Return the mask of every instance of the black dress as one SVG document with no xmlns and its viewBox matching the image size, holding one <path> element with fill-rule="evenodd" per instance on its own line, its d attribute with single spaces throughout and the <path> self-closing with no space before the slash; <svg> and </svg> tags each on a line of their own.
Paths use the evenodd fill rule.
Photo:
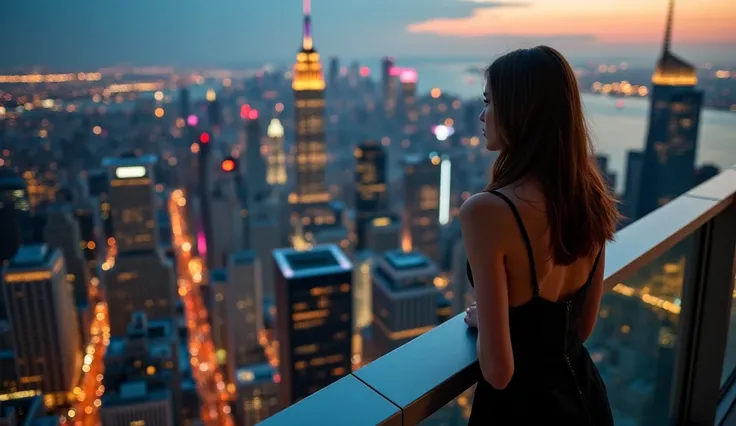
<svg viewBox="0 0 736 426">
<path fill-rule="evenodd" d="M 507 202 L 513 212 L 526 246 L 532 276 L 533 296 L 529 302 L 509 310 L 510 331 L 515 367 L 513 377 L 505 389 L 498 390 L 481 378 L 476 387 L 469 425 L 570 425 L 613 426 L 612 415 L 604 384 L 590 356 L 579 337 L 579 329 L 586 292 L 592 281 L 592 270 L 587 281 L 578 291 L 565 301 L 553 302 L 540 297 L 531 244 L 516 206 L 504 195 L 496 191 L 490 192 Z M 468 278 L 473 285 L 471 268 L 468 262 L 467 269 Z M 594 272 L 601 256 L 599 251 L 593 267 Z"/>
</svg>

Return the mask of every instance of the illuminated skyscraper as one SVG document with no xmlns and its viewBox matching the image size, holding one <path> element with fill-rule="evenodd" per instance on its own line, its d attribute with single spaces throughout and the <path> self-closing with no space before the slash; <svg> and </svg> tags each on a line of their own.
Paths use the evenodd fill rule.
<svg viewBox="0 0 736 426">
<path fill-rule="evenodd" d="M 401 85 L 401 107 L 406 125 L 416 123 L 419 116 L 416 104 L 417 100 L 416 97 L 418 77 L 418 74 L 416 70 L 411 68 L 403 68 L 399 77 Z"/>
<path fill-rule="evenodd" d="M 277 315 L 276 320 L 279 349 L 281 384 L 281 402 L 284 407 L 302 399 L 350 373 L 351 368 L 353 320 L 352 265 L 343 252 L 335 245 L 317 246 L 311 250 L 299 252 L 291 249 L 278 249 L 273 252 L 277 277 L 276 288 Z"/>
<path fill-rule="evenodd" d="M 66 270 L 61 252 L 57 250 L 49 250 L 46 245 L 23 246 L 4 269 L 2 289 L 7 303 L 8 315 L 13 333 L 19 389 L 41 391 L 56 405 L 66 402 L 67 394 L 76 385 L 77 373 L 81 365 L 80 340 L 72 290 L 66 279 Z"/>
<path fill-rule="evenodd" d="M 361 144 L 355 150 L 356 167 L 355 172 L 356 204 L 356 232 L 358 240 L 357 249 L 365 248 L 365 234 L 368 223 L 374 218 L 387 212 L 389 207 L 388 203 L 387 180 L 387 163 L 385 150 L 379 142 L 369 141 Z"/>
<path fill-rule="evenodd" d="M 255 425 L 279 411 L 280 406 L 278 397 L 280 385 L 280 376 L 269 363 L 260 363 L 243 367 L 236 372 L 237 402 L 236 411 L 243 425 Z"/>
<path fill-rule="evenodd" d="M 399 69 L 395 67 L 394 58 L 385 57 L 382 61 L 381 77 L 382 93 L 384 104 L 384 112 L 388 118 L 393 118 L 396 107 L 398 80 L 398 75 Z"/>
<path fill-rule="evenodd" d="M 113 262 L 103 264 L 103 270 L 107 271 L 106 281 L 110 326 L 112 336 L 125 335 L 133 311 L 143 311 L 149 319 L 154 320 L 174 318 L 175 312 L 175 303 L 178 299 L 173 266 L 159 246 L 159 234 L 157 221 L 154 170 L 156 160 L 154 156 L 107 158 L 102 163 L 107 168 L 110 186 L 108 198 L 112 217 L 117 255 Z"/>
<path fill-rule="evenodd" d="M 181 419 L 181 353 L 173 321 L 148 321 L 145 315 L 137 311 L 132 316 L 124 336 L 112 338 L 104 357 L 105 367 L 104 383 L 105 393 L 102 399 L 101 416 L 105 425 L 127 425 L 134 424 L 177 425 L 182 424 Z M 143 419 L 145 422 L 135 422 Z"/>
<path fill-rule="evenodd" d="M 635 220 L 642 217 L 690 189 L 695 184 L 695 159 L 700 118 L 703 100 L 703 93 L 696 89 L 697 77 L 695 67 L 670 52 L 674 7 L 674 0 L 670 0 L 667 22 L 662 54 L 652 77 L 652 86 L 648 134 L 641 173 L 640 185 Z"/>
<path fill-rule="evenodd" d="M 304 21 L 302 47 L 297 55 L 292 86 L 294 91 L 297 155 L 297 172 L 296 193 L 290 197 L 291 204 L 304 204 L 323 203 L 329 201 L 330 196 L 326 189 L 325 180 L 325 169 L 326 161 L 324 129 L 324 113 L 325 105 L 324 94 L 325 84 L 319 55 L 313 45 L 311 26 L 311 0 L 304 0 Z"/>
<path fill-rule="evenodd" d="M 82 239 L 79 225 L 71 210 L 71 206 L 67 204 L 51 206 L 47 212 L 47 220 L 44 232 L 44 239 L 51 248 L 58 248 L 62 251 L 69 280 L 73 285 L 74 295 L 76 306 L 88 306 L 88 291 L 89 277 L 86 259 L 80 245 Z"/>
<path fill-rule="evenodd" d="M 402 225 L 401 220 L 393 215 L 376 217 L 367 224 L 365 232 L 365 241 L 364 248 L 377 255 L 383 254 L 384 252 L 394 250 L 401 247 Z"/>
<path fill-rule="evenodd" d="M 0 236 L 0 264 L 14 256 L 21 244 L 25 241 L 24 232 L 30 223 L 30 214 L 31 208 L 28 196 L 27 188 L 24 179 L 14 173 L 7 166 L 0 168 Z M 0 309 L 0 319 L 3 316 L 2 309 Z M 0 300 L 0 308 L 3 306 Z"/>
<path fill-rule="evenodd" d="M 441 205 L 441 158 L 435 153 L 431 153 L 429 157 L 425 155 L 406 156 L 404 163 L 404 173 L 405 177 L 404 186 L 404 210 L 405 218 L 404 223 L 406 235 L 411 239 L 407 247 L 418 251 L 435 261 L 439 258 L 439 237 Z M 449 193 L 448 195 L 448 208 L 449 206 Z"/>
<path fill-rule="evenodd" d="M 267 167 L 267 173 L 266 177 L 268 185 L 282 185 L 286 183 L 287 179 L 285 154 L 284 145 L 284 127 L 277 118 L 273 118 L 270 123 L 267 129 L 268 142 Z"/>
<path fill-rule="evenodd" d="M 228 361 L 229 371 L 234 372 L 241 367 L 265 361 L 263 351 L 259 343 L 259 332 L 264 329 L 263 320 L 263 293 L 261 277 L 261 264 L 252 251 L 241 251 L 230 256 L 228 263 L 228 286 L 225 299 L 225 306 L 228 335 Z"/>
<path fill-rule="evenodd" d="M 396 250 L 387 253 L 376 259 L 373 274 L 373 309 L 374 341 L 379 355 L 387 353 L 438 325 L 437 307 L 440 290 L 435 287 L 434 281 L 438 274 L 437 268 L 431 260 L 421 253 Z"/>
<path fill-rule="evenodd" d="M 267 173 L 266 165 L 261 152 L 261 140 L 263 135 L 257 110 L 251 110 L 246 125 L 246 174 L 245 181 L 248 197 L 248 208 L 251 209 L 255 207 L 265 195 L 267 187 L 266 183 Z"/>
</svg>

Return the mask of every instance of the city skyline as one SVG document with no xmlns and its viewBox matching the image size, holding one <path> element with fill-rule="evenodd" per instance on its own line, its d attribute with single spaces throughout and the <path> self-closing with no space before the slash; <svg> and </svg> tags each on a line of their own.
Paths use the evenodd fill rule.
<svg viewBox="0 0 736 426">
<path fill-rule="evenodd" d="M 323 54 L 357 58 L 378 57 L 384 55 L 442 57 L 466 56 L 487 59 L 511 49 L 541 43 L 552 44 L 570 57 L 635 57 L 656 55 L 659 51 L 667 0 L 638 4 L 634 0 L 586 2 L 579 0 L 544 1 L 430 0 L 405 0 L 400 3 L 379 0 L 375 2 L 339 2 L 335 0 L 316 0 L 313 5 L 315 16 L 315 37 Z M 204 7 L 193 0 L 145 2 L 137 0 L 127 4 L 125 9 L 86 0 L 79 0 L 75 8 L 53 3 L 38 7 L 38 1 L 12 3 L 3 7 L 5 16 L 10 16 L 5 28 L 9 34 L 23 34 L 23 42 L 3 46 L 0 51 L 0 69 L 37 65 L 56 68 L 100 67 L 127 63 L 140 65 L 211 66 L 258 65 L 264 62 L 289 62 L 300 36 L 300 2 L 296 0 L 251 3 L 232 0 L 219 0 Z M 736 49 L 736 36 L 728 27 L 736 18 L 736 5 L 728 0 L 708 0 L 707 4 L 691 1 L 680 2 L 675 17 L 675 44 L 679 52 L 697 62 L 733 60 Z M 25 27 L 29 19 L 33 21 L 33 32 Z M 210 24 L 216 30 L 206 31 Z"/>
</svg>

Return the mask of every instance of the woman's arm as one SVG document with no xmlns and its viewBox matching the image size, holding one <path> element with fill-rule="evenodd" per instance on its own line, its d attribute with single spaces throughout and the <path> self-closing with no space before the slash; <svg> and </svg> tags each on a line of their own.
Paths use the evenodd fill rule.
<svg viewBox="0 0 736 426">
<path fill-rule="evenodd" d="M 600 255 L 600 258 L 596 267 L 592 274 L 592 281 L 588 290 L 585 298 L 579 332 L 580 337 L 583 342 L 591 335 L 597 320 L 601 300 L 604 289 L 603 284 L 605 261 L 605 245 Z"/>
<path fill-rule="evenodd" d="M 504 262 L 505 252 L 504 241 L 508 241 L 506 233 L 509 228 L 513 229 L 514 224 L 508 206 L 489 193 L 481 193 L 473 196 L 462 205 L 460 212 L 460 219 L 467 256 L 472 270 L 477 304 L 478 332 L 477 348 L 479 362 L 484 379 L 497 389 L 504 389 L 511 379 L 514 371 L 514 363 L 510 337 L 507 279 Z"/>
</svg>

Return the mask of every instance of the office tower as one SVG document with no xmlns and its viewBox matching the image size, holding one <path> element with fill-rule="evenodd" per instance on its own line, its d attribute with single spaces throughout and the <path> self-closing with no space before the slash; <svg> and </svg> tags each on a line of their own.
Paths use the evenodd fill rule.
<svg viewBox="0 0 736 426">
<path fill-rule="evenodd" d="M 219 132 L 221 124 L 222 118 L 221 107 L 219 101 L 218 101 L 216 92 L 212 89 L 208 89 L 206 93 L 207 107 L 207 112 L 210 125 L 216 135 Z"/>
<path fill-rule="evenodd" d="M 179 117 L 185 120 L 187 120 L 190 114 L 190 94 L 188 88 L 182 86 L 179 91 Z"/>
<path fill-rule="evenodd" d="M 328 79 L 329 84 L 328 85 L 329 88 L 334 91 L 338 90 L 340 66 L 339 63 L 339 58 L 335 57 L 331 57 L 329 62 Z"/>
<path fill-rule="evenodd" d="M 615 172 L 608 167 L 609 160 L 608 156 L 604 155 L 597 155 L 595 158 L 600 173 L 602 177 L 606 183 L 611 193 L 615 193 L 617 184 L 617 176 Z"/>
<path fill-rule="evenodd" d="M 674 7 L 674 0 L 670 0 L 667 22 L 662 54 L 652 77 L 652 85 L 648 133 L 644 155 L 640 187 L 636 209 L 636 219 L 640 218 L 687 191 L 693 186 L 695 179 L 695 159 L 700 118 L 703 101 L 703 93 L 696 89 L 697 77 L 695 67 L 670 52 Z"/>
<path fill-rule="evenodd" d="M 252 251 L 241 251 L 231 255 L 228 262 L 228 283 L 225 301 L 225 308 L 228 327 L 228 363 L 229 371 L 233 372 L 240 367 L 264 361 L 264 355 L 259 342 L 259 333 L 264 329 L 263 320 L 263 296 L 261 276 L 261 264 Z"/>
<path fill-rule="evenodd" d="M 26 233 L 30 223 L 31 208 L 25 182 L 22 178 L 14 173 L 7 167 L 0 167 L 0 236 L 0 264 L 13 257 L 22 243 L 27 243 Z"/>
<path fill-rule="evenodd" d="M 375 254 L 380 255 L 387 251 L 394 250 L 401 247 L 402 224 L 400 219 L 388 215 L 375 218 L 367 224 L 365 235 L 365 244 L 364 248 Z"/>
<path fill-rule="evenodd" d="M 88 182 L 89 192 L 93 205 L 97 207 L 100 220 L 105 241 L 108 237 L 113 237 L 113 233 L 112 218 L 110 214 L 110 208 L 108 200 L 109 190 L 109 183 L 106 169 L 96 169 L 88 171 Z"/>
<path fill-rule="evenodd" d="M 98 217 L 95 211 L 91 209 L 76 209 L 73 214 L 78 224 L 81 239 L 79 244 L 82 249 L 83 255 L 87 263 L 87 270 L 90 277 L 98 277 L 98 257 L 103 253 L 99 238 L 98 229 Z"/>
<path fill-rule="evenodd" d="M 44 232 L 44 239 L 50 248 L 57 248 L 62 251 L 69 281 L 73 286 L 74 297 L 76 306 L 85 306 L 89 305 L 88 287 L 90 277 L 88 273 L 87 263 L 80 245 L 83 241 L 78 223 L 72 212 L 70 204 L 58 204 L 48 207 L 46 226 Z M 87 249 L 88 243 L 83 246 Z"/>
<path fill-rule="evenodd" d="M 209 292 L 207 301 L 211 327 L 211 335 L 218 364 L 222 367 L 227 365 L 229 349 L 228 346 L 228 326 L 226 306 L 226 297 L 229 285 L 227 269 L 223 268 L 210 269 Z M 227 374 L 234 374 L 231 370 Z"/>
<path fill-rule="evenodd" d="M 304 17 L 302 47 L 297 55 L 292 86 L 294 90 L 297 156 L 297 173 L 296 192 L 292 197 L 292 204 L 302 204 L 323 203 L 329 201 L 330 197 L 325 184 L 325 170 L 326 160 L 324 128 L 324 111 L 325 107 L 324 94 L 325 85 L 319 55 L 314 48 L 311 31 L 311 11 L 310 0 L 304 0 Z"/>
<path fill-rule="evenodd" d="M 416 70 L 411 68 L 405 68 L 401 70 L 399 78 L 401 85 L 401 107 L 404 118 L 402 117 L 406 124 L 415 124 L 419 116 L 416 104 L 417 100 L 416 96 L 417 88 L 418 74 Z"/>
<path fill-rule="evenodd" d="M 279 235 L 281 228 L 277 218 L 265 216 L 254 217 L 251 223 L 251 248 L 262 265 L 270 265 L 261 268 L 262 274 L 262 289 L 263 297 L 273 300 L 275 287 L 275 277 L 274 268 L 270 267 L 272 260 L 272 252 L 278 248 L 283 247 Z"/>
<path fill-rule="evenodd" d="M 284 127 L 277 118 L 273 118 L 269 124 L 267 131 L 268 140 L 267 161 L 267 173 L 266 177 L 268 185 L 283 185 L 287 182 L 286 161 L 286 157 L 284 147 Z"/>
<path fill-rule="evenodd" d="M 627 150 L 626 171 L 626 178 L 622 205 L 620 208 L 623 216 L 622 221 L 627 224 L 636 220 L 637 206 L 640 190 L 642 186 L 642 170 L 644 163 L 644 153 L 640 151 Z"/>
<path fill-rule="evenodd" d="M 116 398 L 110 398 L 105 394 L 105 401 L 100 409 L 100 416 L 103 426 L 123 426 L 138 425 L 175 426 L 171 398 L 171 389 L 150 390 L 146 382 L 141 380 L 121 385 Z"/>
<path fill-rule="evenodd" d="M 428 257 L 418 252 L 407 252 L 395 250 L 375 259 L 373 274 L 373 306 L 374 342 L 379 355 L 387 353 L 431 329 L 437 325 L 437 309 L 440 290 L 435 287 L 434 282 L 438 275 L 437 267 Z"/>
<path fill-rule="evenodd" d="M 356 204 L 356 223 L 355 227 L 357 238 L 357 249 L 363 249 L 365 245 L 366 230 L 369 223 L 374 218 L 388 211 L 387 173 L 386 154 L 385 150 L 379 142 L 369 141 L 361 144 L 356 148 L 354 153 L 356 161 L 355 172 Z"/>
<path fill-rule="evenodd" d="M 249 209 L 255 208 L 265 196 L 267 191 L 267 169 L 261 151 L 262 147 L 261 140 L 263 136 L 259 118 L 256 110 L 252 110 L 246 125 L 246 168 L 245 185 L 247 190 L 248 206 Z"/>
<path fill-rule="evenodd" d="M 63 404 L 76 382 L 78 370 L 81 364 L 80 343 L 76 314 L 71 286 L 66 280 L 66 270 L 61 252 L 57 250 L 51 250 L 45 245 L 22 246 L 3 270 L 3 290 L 13 337 L 20 390 L 35 390 L 43 392 L 51 405 Z"/>
<path fill-rule="evenodd" d="M 441 208 L 440 203 L 441 175 L 440 158 L 436 153 L 432 153 L 429 157 L 422 155 L 407 156 L 404 161 L 404 212 L 405 216 L 404 225 L 410 239 L 410 246 L 427 256 L 434 261 L 438 260 L 439 252 L 439 239 L 440 217 Z"/>
<path fill-rule="evenodd" d="M 393 118 L 395 113 L 398 87 L 398 68 L 395 67 L 394 58 L 386 57 L 382 59 L 381 72 L 382 95 L 384 104 L 384 111 L 387 118 Z"/>
<path fill-rule="evenodd" d="M 217 180 L 214 184 L 211 200 L 212 220 L 211 228 L 213 232 L 207 242 L 207 252 L 212 254 L 213 263 L 208 264 L 212 268 L 220 268 L 226 265 L 228 255 L 233 252 L 244 248 L 246 235 L 245 221 L 249 219 L 243 217 L 241 204 L 237 192 L 236 183 L 234 177 L 240 172 L 233 170 L 230 176 Z"/>
<path fill-rule="evenodd" d="M 261 363 L 242 367 L 236 372 L 237 402 L 236 412 L 243 425 L 254 425 L 264 420 L 279 411 L 282 406 L 278 403 L 280 376 L 272 366 L 267 363 Z"/>
<path fill-rule="evenodd" d="M 157 223 L 154 166 L 157 159 L 153 156 L 106 158 L 102 163 L 108 169 L 109 183 L 109 202 L 115 236 L 114 240 L 117 254 L 112 264 L 105 262 L 102 269 L 106 271 L 106 293 L 108 304 L 111 336 L 120 336 L 125 334 L 133 312 L 142 311 L 152 320 L 173 318 L 175 314 L 175 304 L 178 299 L 176 291 L 176 283 L 172 265 L 159 246 L 159 236 Z"/>
<path fill-rule="evenodd" d="M 352 260 L 354 265 L 353 274 L 353 328 L 356 330 L 361 330 L 370 326 L 372 319 L 372 280 L 371 273 L 373 262 L 373 253 L 369 251 L 361 251 L 356 253 Z"/>
<path fill-rule="evenodd" d="M 281 377 L 280 402 L 285 406 L 289 406 L 339 379 L 351 371 L 352 341 L 352 264 L 336 245 L 316 246 L 312 250 L 299 252 L 292 249 L 278 249 L 272 252 L 277 276 L 276 291 L 276 319 Z"/>
<path fill-rule="evenodd" d="M 100 412 L 104 425 L 116 425 L 127 418 L 126 426 L 136 420 L 144 420 L 156 425 L 180 424 L 181 396 L 181 381 L 179 347 L 178 341 L 172 321 L 149 321 L 142 312 L 137 312 L 132 315 L 125 336 L 112 338 L 104 357 L 105 367 L 104 381 L 105 391 Z"/>
</svg>

